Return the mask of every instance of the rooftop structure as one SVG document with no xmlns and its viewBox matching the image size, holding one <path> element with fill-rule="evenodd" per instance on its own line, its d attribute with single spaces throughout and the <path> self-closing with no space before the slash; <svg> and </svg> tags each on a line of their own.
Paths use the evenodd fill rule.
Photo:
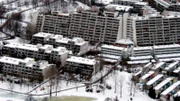
<svg viewBox="0 0 180 101">
<path fill-rule="evenodd" d="M 163 78 L 164 75 L 160 74 L 159 74 L 152 79 L 145 84 L 149 86 L 150 86 L 157 81 L 162 78 Z"/>
</svg>

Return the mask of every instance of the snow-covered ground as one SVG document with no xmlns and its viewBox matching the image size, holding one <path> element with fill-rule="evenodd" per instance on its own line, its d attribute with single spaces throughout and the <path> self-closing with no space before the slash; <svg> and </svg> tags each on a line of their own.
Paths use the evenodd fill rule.
<svg viewBox="0 0 180 101">
<path fill-rule="evenodd" d="M 70 95 L 79 96 L 92 97 L 97 99 L 97 101 L 104 101 L 104 99 L 108 97 L 113 98 L 115 98 L 117 95 L 120 100 L 121 101 L 129 101 L 130 97 L 130 86 L 131 82 L 130 77 L 131 79 L 131 74 L 124 72 L 116 71 L 116 72 L 111 74 L 106 78 L 106 82 L 112 86 L 112 89 L 110 90 L 106 89 L 105 91 L 100 93 L 96 93 L 96 86 L 93 87 L 93 93 L 90 93 L 85 91 L 85 87 L 80 88 L 76 89 L 69 90 L 58 93 L 57 96 L 72 96 Z M 136 88 L 134 96 L 132 96 L 133 100 L 134 101 L 156 101 L 146 96 L 148 95 L 144 93 L 137 89 Z M 0 97 L 4 97 L 5 101 L 7 97 L 7 99 L 15 99 L 13 98 L 17 99 L 12 101 L 22 101 L 25 97 L 25 96 L 13 94 L 6 92 L 1 92 L 0 90 Z M 67 86 L 67 81 L 61 80 L 59 83 L 58 89 L 56 90 L 61 90 L 69 88 L 79 86 L 84 84 L 70 82 Z M 39 94 L 48 93 L 49 91 L 49 83 L 45 83 L 44 85 L 40 87 L 36 90 L 31 93 L 32 94 Z M 15 84 L 13 88 L 14 91 L 25 92 L 31 91 L 32 87 L 29 87 L 29 90 L 28 87 L 29 86 L 22 86 L 22 88 L 20 88 L 20 85 Z M 9 83 L 0 82 L 1 88 L 7 89 L 11 88 L 9 86 Z M 120 99 L 120 94 L 119 82 L 121 82 L 122 81 L 123 83 L 122 96 Z M 116 92 L 115 94 L 115 81 L 117 81 Z M 55 87 L 56 86 L 52 87 L 52 91 L 55 91 Z M 46 88 L 43 90 L 41 90 L 41 88 Z M 120 79 L 119 78 L 124 78 L 120 81 Z M 55 96 L 55 94 L 52 95 Z"/>
</svg>

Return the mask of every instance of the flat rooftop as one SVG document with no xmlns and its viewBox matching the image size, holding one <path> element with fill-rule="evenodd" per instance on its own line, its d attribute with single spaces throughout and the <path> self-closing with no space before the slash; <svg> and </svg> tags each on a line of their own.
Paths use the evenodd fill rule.
<svg viewBox="0 0 180 101">
<path fill-rule="evenodd" d="M 89 59 L 80 57 L 77 57 L 73 56 L 69 58 L 65 61 L 76 63 L 83 64 L 91 65 L 95 65 L 96 63 L 97 62 L 93 59 Z"/>
</svg>

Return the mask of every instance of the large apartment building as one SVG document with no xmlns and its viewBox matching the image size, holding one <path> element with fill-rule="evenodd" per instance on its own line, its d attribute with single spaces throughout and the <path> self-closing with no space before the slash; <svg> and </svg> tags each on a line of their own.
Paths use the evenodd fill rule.
<svg viewBox="0 0 180 101">
<path fill-rule="evenodd" d="M 178 15 L 167 15 L 163 16 L 158 14 L 150 14 L 152 15 L 147 15 L 142 17 L 136 16 L 131 16 L 128 18 L 127 31 L 127 38 L 131 38 L 129 39 L 133 40 L 134 44 L 138 46 L 155 45 L 171 44 L 175 43 L 179 43 L 180 41 L 180 16 Z"/>
<path fill-rule="evenodd" d="M 71 57 L 66 60 L 66 64 L 65 71 L 71 74 L 79 74 L 81 78 L 87 79 L 97 72 L 99 71 L 100 67 L 99 62 L 93 59 L 89 59 L 80 57 L 75 57 L 73 56 Z"/>
<path fill-rule="evenodd" d="M 69 35 L 70 33 L 72 37 L 80 37 L 86 40 L 93 42 L 100 42 L 111 43 L 111 44 L 115 42 L 116 40 L 121 38 L 120 34 L 122 34 L 120 29 L 121 29 L 122 26 L 120 24 L 122 20 L 122 17 L 117 17 L 115 16 L 115 12 L 110 14 L 112 15 L 111 16 L 107 16 L 109 15 L 109 12 L 105 12 L 105 15 L 103 16 L 99 16 L 97 12 L 87 11 L 82 11 L 81 13 L 77 13 L 71 14 L 70 22 Z"/>
<path fill-rule="evenodd" d="M 82 38 L 87 41 L 93 42 L 98 42 L 113 43 L 117 40 L 121 39 L 122 37 L 122 30 L 123 32 L 122 23 L 122 15 L 117 12 L 113 11 L 104 11 L 103 15 L 99 15 L 99 11 L 87 10 L 86 11 L 82 11 L 78 13 L 64 14 L 57 12 L 56 14 L 52 13 L 51 15 L 39 15 L 37 19 L 36 30 L 38 32 L 42 32 L 58 34 L 72 38 L 73 37 L 78 37 Z"/>
<path fill-rule="evenodd" d="M 46 78 L 43 78 L 47 76 L 45 76 L 49 69 L 50 71 L 50 68 L 55 68 L 55 65 L 53 64 L 49 64 L 48 61 L 35 61 L 35 60 L 31 58 L 27 58 L 23 59 L 15 58 L 5 56 L 1 57 L 0 58 L 0 69 L 3 74 L 16 76 L 24 78 L 28 78 L 34 80 L 42 80 Z"/>
<path fill-rule="evenodd" d="M 33 35 L 31 42 L 33 44 L 49 44 L 54 46 L 55 47 L 65 47 L 69 50 L 71 50 L 73 54 L 78 55 L 84 54 L 85 53 L 88 51 L 89 44 L 86 40 L 85 42 L 82 38 L 75 37 L 71 39 L 69 38 L 63 37 L 63 35 L 52 34 L 41 32 L 38 33 Z"/>
<path fill-rule="evenodd" d="M 68 56 L 69 52 L 65 47 L 61 47 L 53 48 L 53 46 L 51 45 L 46 45 L 42 46 L 41 44 L 34 45 L 30 44 L 24 44 L 10 43 L 12 44 L 8 44 L 4 45 L 3 50 L 2 48 L 2 53 L 5 54 L 9 55 L 10 56 L 22 58 L 28 57 L 35 58 L 35 60 L 47 60 L 51 63 L 55 63 L 58 67 L 61 66 L 65 65 L 65 62 Z"/>
<path fill-rule="evenodd" d="M 49 33 L 60 34 L 66 36 L 68 36 L 69 24 L 70 23 L 69 20 L 70 22 L 69 17 L 70 19 L 69 14 L 60 13 L 56 12 L 52 12 L 54 13 L 47 15 L 39 14 L 37 18 L 36 27 L 36 32 L 44 32 Z"/>
</svg>

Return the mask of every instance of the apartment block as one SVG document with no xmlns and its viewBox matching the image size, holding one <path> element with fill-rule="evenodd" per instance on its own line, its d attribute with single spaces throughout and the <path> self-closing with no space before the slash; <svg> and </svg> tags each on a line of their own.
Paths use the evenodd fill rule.
<svg viewBox="0 0 180 101">
<path fill-rule="evenodd" d="M 40 80 L 40 81 L 44 79 L 45 76 L 48 71 L 49 70 L 56 67 L 55 66 L 54 64 L 49 64 L 48 61 L 36 61 L 32 58 L 27 58 L 23 59 L 15 58 L 4 56 L 2 57 L 0 57 L 0 65 L 1 69 L 0 67 L 2 73 L 7 75 L 11 75 L 20 77 L 27 78 L 34 80 Z"/>
<path fill-rule="evenodd" d="M 52 34 L 41 32 L 38 33 L 33 35 L 31 42 L 33 44 L 49 44 L 54 46 L 55 47 L 65 47 L 69 50 L 71 50 L 73 54 L 78 55 L 80 55 L 87 52 L 89 47 L 89 43 L 86 41 L 85 41 L 81 38 L 75 37 L 71 39 L 69 38 L 63 37 L 63 35 Z"/>
<path fill-rule="evenodd" d="M 110 44 L 114 43 L 116 40 L 121 38 L 122 37 L 118 34 L 123 34 L 120 31 L 121 26 L 120 23 L 122 21 L 122 17 L 115 17 L 115 13 L 113 13 L 113 17 L 112 18 L 112 14 L 110 18 L 109 13 L 110 12 L 104 12 L 107 13 L 107 17 L 106 15 L 102 16 L 99 16 L 97 12 L 87 11 L 82 11 L 81 13 L 77 13 L 71 14 L 70 22 L 69 35 L 70 33 L 72 37 L 80 37 L 91 42 L 102 42 Z"/>
<path fill-rule="evenodd" d="M 87 41 L 94 43 L 96 42 L 100 42 L 111 43 L 111 44 L 118 40 L 122 38 L 122 30 L 123 32 L 122 23 L 122 17 L 121 15 L 117 15 L 118 12 L 112 11 L 104 11 L 103 15 L 99 15 L 99 11 L 86 10 L 78 13 L 63 14 L 58 12 L 59 13 L 54 13 L 54 12 L 50 15 L 39 15 L 37 19 L 36 30 L 38 32 L 44 32 L 48 33 L 59 34 L 68 37 L 72 38 L 73 37 L 78 37 L 82 38 Z"/>
<path fill-rule="evenodd" d="M 99 71 L 100 67 L 99 62 L 93 59 L 89 59 L 80 57 L 75 57 L 73 56 L 69 58 L 66 60 L 66 66 L 65 71 L 71 74 L 75 74 L 80 75 L 81 78 L 87 79 L 97 72 Z"/>
<path fill-rule="evenodd" d="M 180 49 L 180 45 L 178 44 L 173 44 L 169 45 L 158 45 L 146 47 L 135 47 L 131 49 L 132 51 L 130 52 L 132 52 L 130 57 L 129 57 L 131 61 L 131 62 L 128 63 L 133 63 L 134 60 L 134 63 L 138 63 L 136 62 L 143 63 L 148 63 L 149 61 L 153 61 L 151 62 L 155 61 L 155 59 L 157 60 L 166 62 L 167 61 L 179 61 L 180 59 L 180 52 L 179 54 Z"/>
<path fill-rule="evenodd" d="M 44 32 L 49 33 L 60 34 L 66 36 L 68 36 L 69 24 L 69 14 L 66 14 L 57 12 L 53 12 L 52 14 L 47 15 L 39 14 L 37 18 L 36 28 L 36 32 Z"/>
<path fill-rule="evenodd" d="M 164 16 L 157 14 L 150 14 L 152 15 L 147 15 L 143 17 L 137 16 L 131 16 L 128 18 L 127 31 L 127 38 L 129 38 L 133 41 L 136 46 L 142 46 L 159 45 L 168 44 L 179 43 L 180 41 L 180 16 L 172 15 L 168 15 Z"/>
<path fill-rule="evenodd" d="M 4 45 L 3 50 L 2 48 L 2 53 L 5 54 L 6 54 L 10 56 L 22 58 L 28 57 L 35 58 L 35 60 L 47 60 L 51 63 L 55 63 L 58 67 L 61 66 L 65 65 L 65 62 L 68 56 L 69 51 L 64 47 L 59 47 L 55 48 L 51 45 L 44 45 L 44 46 L 40 44 L 35 45 L 29 44 L 18 44 L 10 43 L 12 44 L 8 44 Z"/>
<path fill-rule="evenodd" d="M 123 52 L 125 48 L 111 45 L 102 45 L 101 48 L 101 57 L 105 60 L 110 61 L 114 62 L 113 61 L 117 62 L 117 61 L 122 59 Z"/>
</svg>

